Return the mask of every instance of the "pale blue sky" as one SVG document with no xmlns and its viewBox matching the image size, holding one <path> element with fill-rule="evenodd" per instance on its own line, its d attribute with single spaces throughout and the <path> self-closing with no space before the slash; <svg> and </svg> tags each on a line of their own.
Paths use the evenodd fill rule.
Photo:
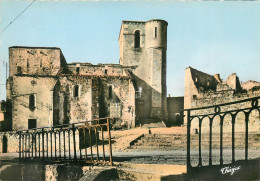
<svg viewBox="0 0 260 181">
<path fill-rule="evenodd" d="M 232 73 L 236 72 L 242 81 L 253 80 L 260 81 L 260 2 L 185 2 L 167 1 L 161 2 L 157 1 L 129 2 L 82 2 L 68 1 L 66 2 L 36 1 L 15 21 L 4 31 L 0 35 L 0 61 L 8 61 L 8 47 L 13 46 L 35 46 L 60 47 L 67 61 L 89 62 L 94 64 L 101 63 L 119 63 L 119 50 L 118 37 L 122 20 L 133 20 L 144 21 L 152 19 L 163 19 L 168 21 L 167 78 L 167 83 L 168 93 L 172 96 L 182 96 L 184 93 L 184 72 L 186 67 L 191 66 L 197 69 L 210 74 L 220 73 L 224 80 Z M 0 25 L 1 30 L 6 26 L 22 11 L 29 5 L 31 1 L 9 1 L 0 1 L 0 14 L 1 18 Z M 5 84 L 5 70 L 1 62 L 0 67 L 1 76 L 0 83 Z M 1 85 L 0 99 L 5 99 L 5 86 Z"/>
</svg>

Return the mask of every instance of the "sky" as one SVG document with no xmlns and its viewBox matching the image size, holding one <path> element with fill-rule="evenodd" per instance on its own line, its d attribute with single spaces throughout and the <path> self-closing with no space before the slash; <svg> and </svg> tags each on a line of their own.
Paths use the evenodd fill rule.
<svg viewBox="0 0 260 181">
<path fill-rule="evenodd" d="M 240 1 L 224 2 L 205 2 L 161 1 L 88 1 L 66 0 L 68 1 L 42 1 L 36 0 L 23 14 L 13 21 L 32 1 L 20 0 L 21 1 L 7 0 L 0 0 L 0 47 L 0 100 L 5 99 L 6 95 L 5 90 L 6 69 L 2 62 L 8 62 L 8 47 L 15 46 L 60 47 L 65 57 L 67 62 L 89 62 L 93 64 L 104 63 L 119 63 L 119 45 L 118 40 L 120 28 L 122 20 L 128 20 L 147 21 L 151 19 L 162 19 L 168 21 L 167 60 L 167 93 L 173 96 L 184 96 L 184 75 L 185 69 L 189 66 L 212 75 L 219 73 L 222 79 L 226 80 L 230 74 L 237 73 L 241 81 L 253 80 L 260 81 L 260 2 L 244 2 Z M 2 31 L 11 22 L 9 27 Z"/>
</svg>

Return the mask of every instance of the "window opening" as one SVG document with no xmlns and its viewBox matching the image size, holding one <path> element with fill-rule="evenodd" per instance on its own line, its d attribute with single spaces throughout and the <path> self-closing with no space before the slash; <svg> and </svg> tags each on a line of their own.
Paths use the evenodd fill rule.
<svg viewBox="0 0 260 181">
<path fill-rule="evenodd" d="M 80 68 L 81 67 L 76 67 L 76 73 L 79 74 Z"/>
<path fill-rule="evenodd" d="M 32 129 L 37 127 L 37 119 L 28 119 L 28 129 Z"/>
<path fill-rule="evenodd" d="M 76 85 L 74 87 L 74 97 L 78 97 L 79 95 L 79 87 L 80 86 Z"/>
<path fill-rule="evenodd" d="M 34 109 L 35 107 L 35 96 L 32 94 L 30 94 L 29 99 L 29 107 L 30 109 Z"/>
<path fill-rule="evenodd" d="M 195 82 L 198 82 L 198 77 L 196 75 L 195 80 Z"/>
<path fill-rule="evenodd" d="M 136 31 L 135 32 L 135 37 L 134 48 L 139 48 L 140 46 L 140 31 L 138 30 Z"/>
<path fill-rule="evenodd" d="M 21 74 L 22 72 L 21 66 L 17 66 L 17 74 Z"/>
<path fill-rule="evenodd" d="M 207 86 L 210 86 L 210 81 L 208 79 L 207 84 Z"/>
<path fill-rule="evenodd" d="M 112 99 L 112 86 L 109 86 L 109 99 Z"/>
<path fill-rule="evenodd" d="M 157 38 L 157 27 L 155 27 L 155 33 L 154 31 L 155 35 L 154 33 L 155 38 Z"/>
</svg>

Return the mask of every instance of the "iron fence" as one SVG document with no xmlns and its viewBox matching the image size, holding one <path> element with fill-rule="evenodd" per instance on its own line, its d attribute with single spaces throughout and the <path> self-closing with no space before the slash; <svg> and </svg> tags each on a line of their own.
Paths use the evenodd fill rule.
<svg viewBox="0 0 260 181">
<path fill-rule="evenodd" d="M 245 155 L 244 160 L 247 161 L 248 159 L 248 139 L 249 117 L 253 110 L 257 110 L 260 116 L 260 110 L 258 104 L 260 96 L 256 97 L 238 101 L 222 104 L 205 107 L 196 108 L 188 109 L 184 109 L 181 113 L 188 117 L 187 118 L 187 173 L 192 172 L 192 169 L 204 166 L 212 167 L 212 133 L 213 135 L 212 127 L 214 119 L 219 118 L 219 126 L 220 128 L 219 133 L 220 139 L 219 156 L 219 165 L 223 165 L 223 127 L 224 127 L 223 123 L 229 114 L 230 120 L 232 127 L 232 132 L 231 130 L 232 138 L 232 163 L 236 162 L 235 157 L 235 124 L 237 120 L 237 115 L 240 113 L 244 114 L 245 122 L 245 128 L 244 132 L 245 136 Z M 198 152 L 199 153 L 198 158 L 198 166 L 191 166 L 191 124 L 195 117 L 198 121 L 198 135 L 199 139 Z M 208 165 L 202 165 L 202 147 L 201 145 L 202 139 L 201 135 L 202 131 L 202 124 L 205 118 L 209 119 L 209 156 Z M 256 119 L 259 121 L 259 115 Z"/>
<path fill-rule="evenodd" d="M 90 163 L 106 164 L 113 165 L 112 154 L 111 137 L 110 128 L 114 118 L 101 118 L 88 121 L 80 122 L 69 124 L 60 125 L 49 127 L 36 128 L 22 131 L 18 131 L 19 137 L 19 160 L 22 161 L 30 160 L 55 161 L 73 161 L 77 162 Z"/>
</svg>

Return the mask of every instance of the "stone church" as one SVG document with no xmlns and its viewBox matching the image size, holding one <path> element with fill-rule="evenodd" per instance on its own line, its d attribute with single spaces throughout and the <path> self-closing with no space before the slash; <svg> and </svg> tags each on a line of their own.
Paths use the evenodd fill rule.
<svg viewBox="0 0 260 181">
<path fill-rule="evenodd" d="M 67 63 L 60 48 L 52 47 L 30 47 L 14 46 L 9 48 L 9 77 L 7 81 L 7 100 L 5 104 L 5 119 L 0 124 L 2 131 L 7 130 L 21 130 L 77 122 L 105 117 L 111 117 L 115 118 L 115 127 L 121 127 L 131 128 L 137 125 L 165 120 L 167 118 L 166 91 L 166 61 L 167 39 L 167 21 L 155 19 L 147 21 L 123 21 L 121 27 L 119 36 L 120 64 L 102 64 L 94 65 L 90 63 Z"/>
</svg>

